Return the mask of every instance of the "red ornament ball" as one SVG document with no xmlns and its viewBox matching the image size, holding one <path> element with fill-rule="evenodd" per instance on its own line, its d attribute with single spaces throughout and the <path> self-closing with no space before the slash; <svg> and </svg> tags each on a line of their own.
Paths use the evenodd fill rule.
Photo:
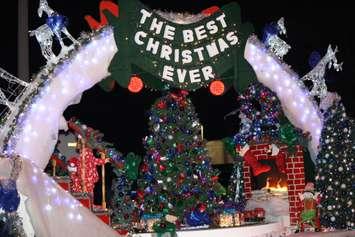
<svg viewBox="0 0 355 237">
<path fill-rule="evenodd" d="M 161 109 L 165 109 L 167 106 L 165 101 L 162 100 L 157 103 L 157 108 Z"/>
<path fill-rule="evenodd" d="M 207 209 L 206 205 L 201 203 L 200 205 L 199 203 L 198 209 L 201 213 L 206 211 L 206 207 Z"/>
<path fill-rule="evenodd" d="M 141 91 L 142 90 L 144 85 L 142 79 L 140 77 L 136 76 L 132 76 L 129 83 L 128 88 L 129 91 L 133 93 L 137 93 Z"/>
<path fill-rule="evenodd" d="M 223 82 L 219 80 L 216 80 L 212 82 L 211 81 L 210 88 L 209 87 L 211 94 L 216 95 L 214 96 L 219 96 L 223 94 L 225 91 L 225 86 Z"/>
</svg>

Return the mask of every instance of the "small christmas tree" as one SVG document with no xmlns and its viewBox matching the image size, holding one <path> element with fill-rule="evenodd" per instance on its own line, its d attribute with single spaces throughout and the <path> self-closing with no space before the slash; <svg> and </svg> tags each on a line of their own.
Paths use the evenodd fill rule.
<svg viewBox="0 0 355 237">
<path fill-rule="evenodd" d="M 324 127 L 321 136 L 321 149 L 317 159 L 317 168 L 316 185 L 317 189 L 321 194 L 321 224 L 326 227 L 341 229 L 349 229 L 354 228 L 355 212 L 354 208 L 355 192 L 354 187 L 355 173 L 354 166 L 355 150 L 354 141 L 351 135 L 354 124 L 346 115 L 344 106 L 340 103 L 337 103 L 328 109 L 324 116 L 325 118 Z"/>
<path fill-rule="evenodd" d="M 112 189 L 113 195 L 111 199 L 111 207 L 113 211 L 113 222 L 119 230 L 124 231 L 132 231 L 133 227 L 133 223 L 138 220 L 138 211 L 136 203 L 134 199 L 135 195 L 135 191 L 132 191 L 132 187 L 136 181 L 138 174 L 138 168 L 141 161 L 141 158 L 133 153 L 129 153 L 128 155 L 124 157 L 118 152 L 114 149 L 109 149 L 108 154 L 112 159 L 113 169 L 114 174 L 115 173 L 116 177 L 113 181 L 111 189 Z M 122 232 L 123 235 L 126 232 Z"/>
<path fill-rule="evenodd" d="M 150 112 L 149 125 L 152 134 L 144 138 L 144 143 L 147 153 L 141 166 L 142 177 L 138 181 L 138 196 L 140 196 L 144 213 L 170 214 L 178 217 L 179 221 L 183 219 L 184 215 L 190 213 L 197 209 L 203 212 L 212 213 L 216 208 L 221 196 L 225 191 L 223 187 L 218 183 L 218 172 L 212 169 L 209 157 L 200 135 L 201 127 L 193 106 L 191 102 L 187 97 L 187 92 L 183 91 L 177 93 L 170 93 L 156 101 Z"/>
</svg>

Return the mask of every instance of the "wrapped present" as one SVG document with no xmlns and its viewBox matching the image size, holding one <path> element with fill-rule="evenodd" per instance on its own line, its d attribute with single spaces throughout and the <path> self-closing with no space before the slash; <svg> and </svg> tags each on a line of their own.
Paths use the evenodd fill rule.
<svg viewBox="0 0 355 237">
<path fill-rule="evenodd" d="M 150 232 L 154 232 L 153 228 L 154 224 L 160 221 L 163 216 L 164 215 L 159 213 L 157 214 L 146 214 L 142 215 L 140 222 L 140 223 L 139 227 L 144 229 L 145 231 Z"/>
<path fill-rule="evenodd" d="M 242 212 L 236 212 L 234 215 L 234 226 L 240 226 L 245 224 L 244 215 Z"/>
<path fill-rule="evenodd" d="M 214 219 L 214 224 L 219 227 L 230 227 L 234 226 L 234 214 L 224 212 L 224 213 L 217 214 Z"/>
<path fill-rule="evenodd" d="M 263 222 L 265 219 L 265 210 L 262 208 L 254 208 L 256 209 L 244 211 L 244 214 L 245 222 L 253 222 L 251 223 L 259 222 Z"/>
<path fill-rule="evenodd" d="M 265 210 L 262 208 L 256 208 L 254 209 L 256 217 L 256 218 L 258 222 L 263 222 L 265 219 Z"/>
<path fill-rule="evenodd" d="M 169 214 L 165 216 L 165 220 L 171 223 L 177 223 L 175 222 L 179 219 L 177 217 Z"/>
</svg>

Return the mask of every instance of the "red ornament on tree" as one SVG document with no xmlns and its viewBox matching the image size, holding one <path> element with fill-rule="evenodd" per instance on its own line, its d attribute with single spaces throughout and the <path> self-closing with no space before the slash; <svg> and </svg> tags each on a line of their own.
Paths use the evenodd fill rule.
<svg viewBox="0 0 355 237">
<path fill-rule="evenodd" d="M 145 163 L 144 162 L 141 166 L 141 171 L 145 173 L 146 172 L 148 171 L 148 165 Z"/>
<path fill-rule="evenodd" d="M 213 182 L 217 182 L 218 180 L 218 176 L 212 176 L 211 179 Z"/>
<path fill-rule="evenodd" d="M 142 190 L 138 190 L 137 192 L 137 196 L 141 199 L 144 199 L 144 192 Z"/>
<path fill-rule="evenodd" d="M 166 103 L 165 102 L 161 100 L 161 102 L 160 100 L 157 104 L 157 108 L 161 109 L 165 109 L 166 107 Z"/>
<path fill-rule="evenodd" d="M 178 144 L 177 146 L 177 150 L 179 153 L 183 152 L 184 148 L 185 148 L 183 144 Z"/>
<path fill-rule="evenodd" d="M 161 171 L 165 171 L 166 169 L 166 167 L 165 166 L 160 164 L 159 167 L 160 172 Z"/>
<path fill-rule="evenodd" d="M 201 204 L 198 205 L 198 210 L 201 212 L 205 212 L 207 207 L 206 206 L 206 205 L 201 203 Z"/>
</svg>

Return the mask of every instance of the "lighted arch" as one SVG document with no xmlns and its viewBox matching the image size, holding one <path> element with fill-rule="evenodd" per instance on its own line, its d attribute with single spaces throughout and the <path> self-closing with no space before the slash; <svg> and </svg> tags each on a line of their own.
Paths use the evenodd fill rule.
<svg viewBox="0 0 355 237">
<path fill-rule="evenodd" d="M 48 163 L 57 141 L 59 129 L 63 129 L 66 123 L 62 115 L 65 110 L 70 104 L 77 103 L 82 93 L 96 84 L 109 75 L 108 68 L 117 49 L 112 30 L 108 27 L 107 29 L 93 37 L 79 49 L 77 53 L 64 60 L 62 64 L 54 68 L 54 73 L 47 77 L 46 72 L 42 70 L 18 100 L 19 104 L 28 104 L 27 108 L 22 112 L 18 110 L 10 114 L 1 131 L 0 142 L 1 148 L 6 144 L 11 144 L 5 152 L 19 154 L 24 157 L 22 170 L 17 182 L 19 192 L 27 196 L 26 207 L 37 237 L 86 236 L 90 237 L 105 236 L 109 237 L 118 236 L 116 232 L 104 223 L 68 193 L 59 187 L 56 183 L 42 171 Z M 8 166 L 0 163 L 0 172 Z M 37 90 L 39 90 L 33 99 L 30 95 Z M 24 102 L 30 98 L 29 103 Z M 43 87 L 37 86 L 44 83 Z M 16 128 L 11 131 L 11 127 Z"/>
<path fill-rule="evenodd" d="M 309 145 L 309 150 L 314 161 L 318 150 L 319 141 L 323 124 L 322 117 L 318 110 L 318 106 L 310 95 L 308 90 L 300 80 L 299 82 L 299 76 L 286 64 L 281 61 L 267 50 L 263 44 L 254 36 L 253 36 L 248 39 L 245 49 L 244 57 L 252 66 L 256 74 L 259 81 L 267 87 L 276 93 L 281 103 L 284 113 L 293 125 L 301 129 L 305 132 L 309 132 L 312 138 Z"/>
</svg>

